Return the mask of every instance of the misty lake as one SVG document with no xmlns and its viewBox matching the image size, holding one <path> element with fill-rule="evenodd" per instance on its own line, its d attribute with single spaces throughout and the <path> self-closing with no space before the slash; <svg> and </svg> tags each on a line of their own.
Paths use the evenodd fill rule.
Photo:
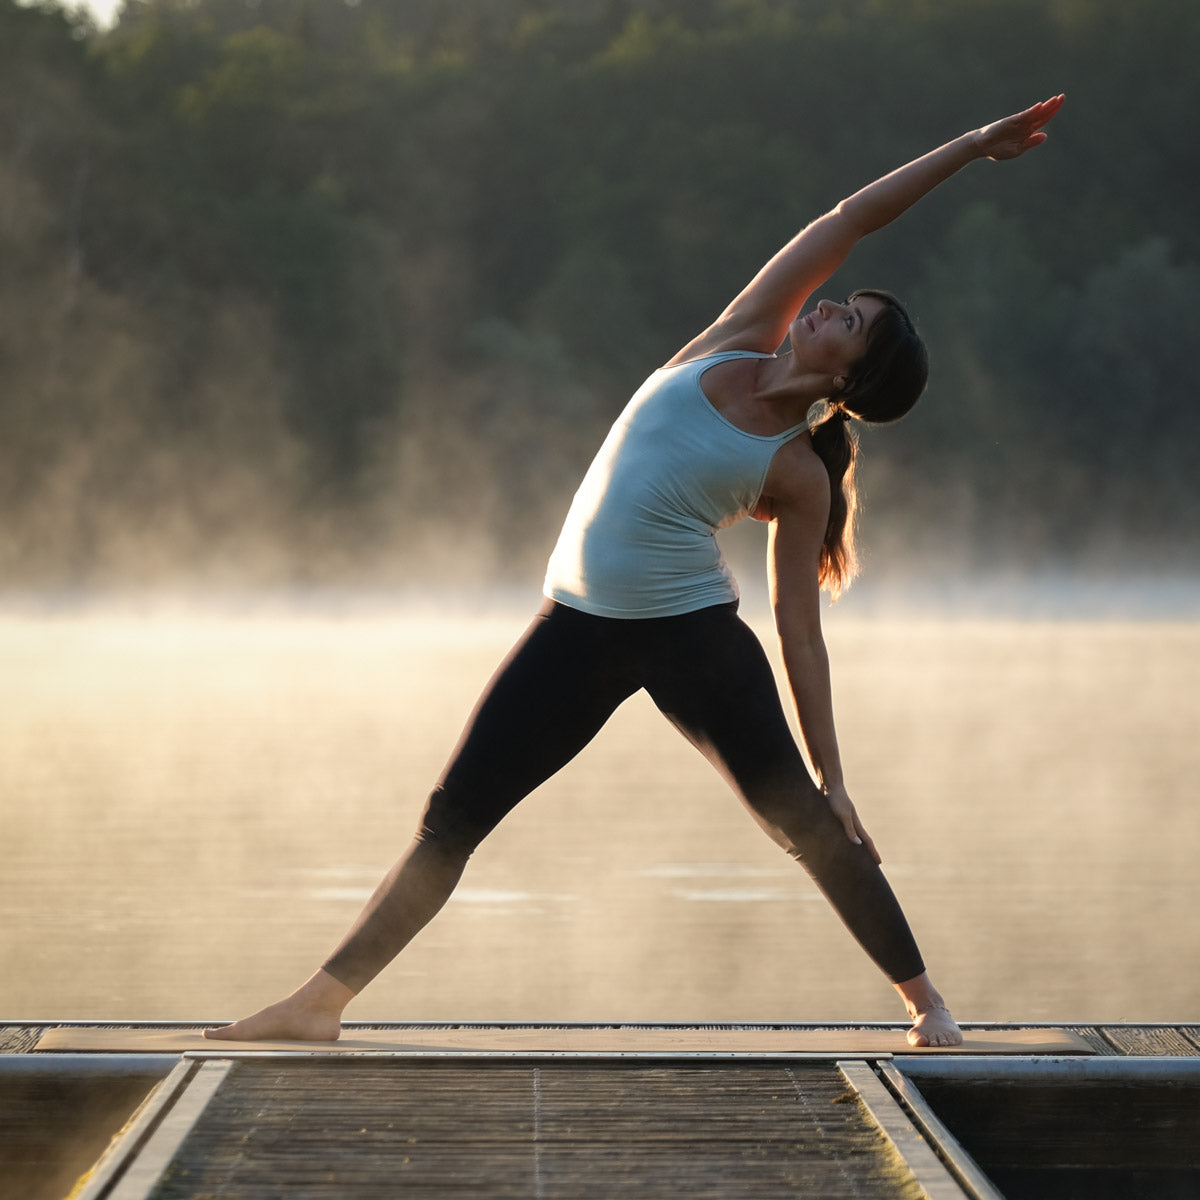
<svg viewBox="0 0 1200 1200">
<path fill-rule="evenodd" d="M 6 1019 L 222 1019 L 240 1016 L 300 982 L 319 964 L 401 848 L 483 682 L 525 624 L 526 612 L 427 617 L 415 612 L 159 612 L 0 616 L 2 815 L 0 819 L 0 1016 Z M 970 1020 L 1200 1020 L 1200 822 L 1195 814 L 1200 761 L 1195 699 L 1200 623 L 1163 621 L 869 620 L 833 614 L 827 625 L 846 778 L 936 978 L 958 1016 Z M 520 807 L 479 850 L 450 906 L 349 1010 L 346 1019 L 771 1021 L 876 1020 L 902 1016 L 893 994 L 800 871 L 762 835 L 704 762 L 639 695 L 626 705 L 589 749 Z"/>
</svg>

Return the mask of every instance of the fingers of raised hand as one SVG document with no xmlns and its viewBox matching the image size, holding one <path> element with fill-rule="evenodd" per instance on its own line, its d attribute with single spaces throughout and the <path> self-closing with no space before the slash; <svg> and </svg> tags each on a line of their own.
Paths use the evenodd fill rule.
<svg viewBox="0 0 1200 1200">
<path fill-rule="evenodd" d="M 1065 96 L 1059 95 L 1034 105 L 1013 119 L 1013 131 L 1019 139 L 1023 137 L 1022 149 L 1039 144 L 1046 140 L 1046 134 L 1039 132 L 1054 116 L 1062 106 Z"/>
<path fill-rule="evenodd" d="M 1065 101 L 1065 94 L 1061 93 L 1042 102 L 1038 106 L 1042 111 L 1042 115 L 1043 121 L 1048 120 L 1061 108 Z"/>
<path fill-rule="evenodd" d="M 1066 96 L 1061 94 L 1033 106 L 1023 116 L 1027 118 L 1031 130 L 1039 130 L 1050 121 L 1062 106 Z M 1045 135 L 1041 135 L 1043 141 Z"/>
<path fill-rule="evenodd" d="M 1065 96 L 1061 94 L 1038 103 L 1025 110 L 1006 119 L 999 121 L 983 130 L 983 143 L 985 154 L 994 159 L 1015 158 L 1027 150 L 1043 143 L 1048 137 L 1042 130 L 1062 106 Z"/>
</svg>

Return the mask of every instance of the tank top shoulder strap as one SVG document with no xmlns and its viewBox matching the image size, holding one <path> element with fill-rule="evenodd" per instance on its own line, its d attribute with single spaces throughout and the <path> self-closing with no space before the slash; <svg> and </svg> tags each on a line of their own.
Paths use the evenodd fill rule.
<svg viewBox="0 0 1200 1200">
<path fill-rule="evenodd" d="M 782 445 L 809 430 L 815 425 L 820 423 L 824 416 L 823 409 L 813 416 L 810 408 L 810 414 L 801 422 L 787 429 L 775 436 L 773 440 Z"/>
<path fill-rule="evenodd" d="M 710 354 L 665 368 L 669 370 L 684 371 L 691 371 L 697 374 L 701 373 L 709 367 L 725 361 L 742 358 L 770 358 L 775 356 L 768 353 L 740 350 L 728 350 Z"/>
</svg>

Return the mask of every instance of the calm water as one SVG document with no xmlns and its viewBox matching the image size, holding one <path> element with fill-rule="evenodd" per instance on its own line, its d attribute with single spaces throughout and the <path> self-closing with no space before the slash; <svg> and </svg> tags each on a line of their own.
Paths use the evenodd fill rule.
<svg viewBox="0 0 1200 1200">
<path fill-rule="evenodd" d="M 436 621 L 410 616 L 1 617 L 0 1018 L 211 1019 L 236 1016 L 290 988 L 319 963 L 409 836 L 416 813 L 483 681 L 525 623 L 522 616 Z M 1200 1020 L 1200 823 L 1195 816 L 1200 757 L 1195 700 L 1200 624 L 862 621 L 837 617 L 827 628 L 847 778 L 938 981 L 961 1017 L 984 1020 Z M 450 907 L 348 1012 L 352 1019 L 852 1020 L 898 1016 L 894 997 L 801 873 L 755 827 L 703 761 L 638 697 L 578 760 L 531 798 L 483 845 Z"/>
</svg>

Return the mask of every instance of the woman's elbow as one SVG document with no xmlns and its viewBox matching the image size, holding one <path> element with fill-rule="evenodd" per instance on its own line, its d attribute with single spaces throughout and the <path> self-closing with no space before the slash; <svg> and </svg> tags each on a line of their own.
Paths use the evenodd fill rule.
<svg viewBox="0 0 1200 1200">
<path fill-rule="evenodd" d="M 821 659 L 828 657 L 818 612 L 810 614 L 788 606 L 775 605 L 775 620 L 776 628 L 785 657 L 798 656 Z"/>
</svg>

